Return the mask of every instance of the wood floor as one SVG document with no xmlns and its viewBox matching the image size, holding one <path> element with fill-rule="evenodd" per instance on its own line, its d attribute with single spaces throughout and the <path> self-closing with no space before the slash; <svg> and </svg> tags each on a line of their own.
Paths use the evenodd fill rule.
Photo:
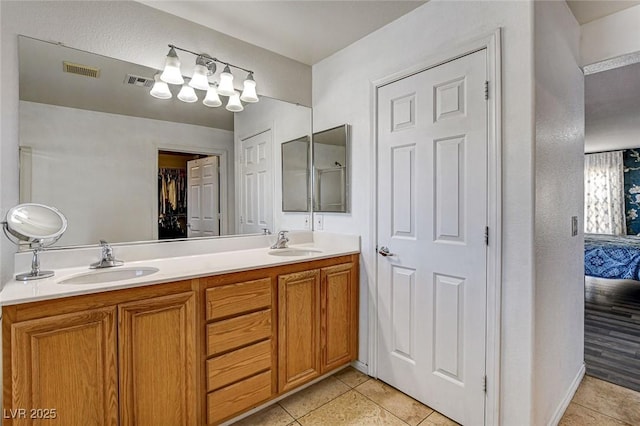
<svg viewBox="0 0 640 426">
<path fill-rule="evenodd" d="M 608 280 L 586 277 L 585 329 L 585 358 L 587 374 L 640 392 L 640 282 L 627 280 Z"/>
</svg>

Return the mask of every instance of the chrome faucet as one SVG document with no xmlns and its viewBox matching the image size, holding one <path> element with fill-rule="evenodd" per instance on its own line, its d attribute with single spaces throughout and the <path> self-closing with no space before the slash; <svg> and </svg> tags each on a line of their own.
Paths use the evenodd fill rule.
<svg viewBox="0 0 640 426">
<path fill-rule="evenodd" d="M 277 239 L 275 243 L 271 246 L 271 249 L 280 249 L 287 248 L 287 243 L 289 242 L 289 238 L 287 236 L 288 231 L 283 230 L 278 233 Z"/>
<path fill-rule="evenodd" d="M 115 259 L 113 255 L 113 250 L 109 243 L 103 240 L 100 240 L 101 250 L 102 248 L 100 261 L 91 264 L 90 267 L 92 269 L 97 269 L 113 267 L 120 266 L 125 262 Z"/>
</svg>

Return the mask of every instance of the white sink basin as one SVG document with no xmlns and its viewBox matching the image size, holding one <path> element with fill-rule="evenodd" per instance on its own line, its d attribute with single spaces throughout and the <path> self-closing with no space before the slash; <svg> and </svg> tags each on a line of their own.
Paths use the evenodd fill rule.
<svg viewBox="0 0 640 426">
<path fill-rule="evenodd" d="M 153 274 L 159 271 L 159 269 L 154 267 L 137 267 L 133 268 L 117 268 L 105 270 L 98 270 L 77 275 L 67 278 L 58 282 L 60 284 L 97 284 L 115 281 L 119 281 L 141 277 Z"/>
<path fill-rule="evenodd" d="M 282 249 L 274 249 L 269 251 L 268 254 L 274 256 L 309 256 L 317 254 L 323 251 L 315 249 L 289 248 L 284 248 Z"/>
</svg>

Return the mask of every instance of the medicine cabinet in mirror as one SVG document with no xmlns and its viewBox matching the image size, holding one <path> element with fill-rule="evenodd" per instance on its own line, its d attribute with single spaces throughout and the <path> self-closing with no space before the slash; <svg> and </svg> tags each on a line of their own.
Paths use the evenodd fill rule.
<svg viewBox="0 0 640 426">
<path fill-rule="evenodd" d="M 309 137 L 305 136 L 282 144 L 282 210 L 285 212 L 305 212 L 309 211 L 310 203 L 310 175 L 309 171 L 310 157 L 310 144 Z"/>
<path fill-rule="evenodd" d="M 314 195 L 313 212 L 329 212 L 344 213 L 349 212 L 349 189 L 350 161 L 349 126 L 345 124 L 340 126 L 319 132 L 313 134 L 313 145 Z"/>
<path fill-rule="evenodd" d="M 54 205 L 68 218 L 68 227 L 58 246 L 97 244 L 102 239 L 111 243 L 141 241 L 169 238 L 204 237 L 259 233 L 264 227 L 275 233 L 280 229 L 295 229 L 309 209 L 296 201 L 292 209 L 283 209 L 280 144 L 311 135 L 311 108 L 262 96 L 258 103 L 244 104 L 244 111 L 233 113 L 223 107 L 210 108 L 202 104 L 205 92 L 197 91 L 199 102 L 186 103 L 177 99 L 178 86 L 171 87 L 171 99 L 157 99 L 148 93 L 159 70 L 19 35 L 19 107 L 20 201 Z M 163 67 L 164 59 L 159 58 L 158 68 Z"/>
</svg>

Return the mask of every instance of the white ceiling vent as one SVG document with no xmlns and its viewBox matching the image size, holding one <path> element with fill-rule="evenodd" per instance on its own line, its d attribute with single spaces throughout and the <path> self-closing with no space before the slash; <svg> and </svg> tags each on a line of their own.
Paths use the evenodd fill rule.
<svg viewBox="0 0 640 426">
<path fill-rule="evenodd" d="M 69 73 L 95 78 L 99 78 L 100 74 L 100 70 L 99 68 L 63 61 L 63 71 Z"/>
<path fill-rule="evenodd" d="M 128 74 L 127 75 L 124 82 L 124 83 L 141 87 L 150 88 L 154 85 L 154 79 L 152 78 L 147 78 L 145 77 Z"/>
</svg>

